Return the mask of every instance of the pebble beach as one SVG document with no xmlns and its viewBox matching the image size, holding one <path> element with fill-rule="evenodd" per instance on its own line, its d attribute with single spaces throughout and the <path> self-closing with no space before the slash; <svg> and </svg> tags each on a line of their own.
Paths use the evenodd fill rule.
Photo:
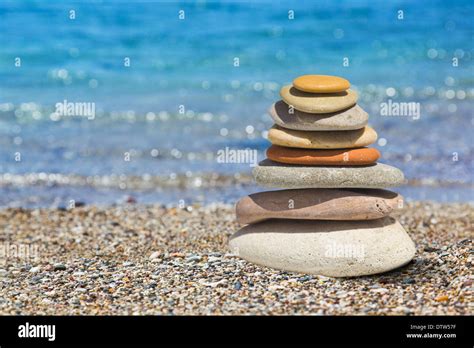
<svg viewBox="0 0 474 348">
<path fill-rule="evenodd" d="M 3 253 L 0 265 L 0 314 L 5 315 L 301 315 L 473 315 L 472 276 L 473 263 L 472 246 L 474 206 L 460 203 L 443 204 L 427 202 L 411 202 L 394 214 L 417 245 L 415 260 L 400 269 L 379 275 L 354 278 L 332 278 L 279 271 L 251 264 L 230 253 L 227 246 L 228 237 L 240 227 L 235 221 L 234 206 L 223 204 L 174 208 L 157 205 L 124 204 L 105 208 L 87 206 L 70 209 L 31 209 L 13 208 L 0 210 Z M 8 248 L 24 246 L 36 247 L 28 257 L 18 257 Z"/>
</svg>

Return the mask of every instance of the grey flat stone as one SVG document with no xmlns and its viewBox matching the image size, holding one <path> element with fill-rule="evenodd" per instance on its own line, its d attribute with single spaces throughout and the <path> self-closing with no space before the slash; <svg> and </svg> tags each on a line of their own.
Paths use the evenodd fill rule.
<svg viewBox="0 0 474 348">
<path fill-rule="evenodd" d="M 356 105 L 348 109 L 332 113 L 322 114 L 313 114 L 300 111 L 294 109 L 292 114 L 290 113 L 288 104 L 283 101 L 278 101 L 277 103 L 273 104 L 269 110 L 269 113 L 275 123 L 284 128 L 296 130 L 313 131 L 349 130 L 353 130 L 363 128 L 368 124 L 368 114 L 360 106 Z"/>
<path fill-rule="evenodd" d="M 229 247 L 233 253 L 250 262 L 260 265 L 283 270 L 303 273 L 316 274 L 333 277 L 349 277 L 376 274 L 392 270 L 408 263 L 414 257 L 416 250 L 414 244 L 402 226 L 394 218 L 386 217 L 381 219 L 362 221 L 320 221 L 298 220 L 269 220 L 247 226 L 238 231 L 230 238 Z"/>
<path fill-rule="evenodd" d="M 379 163 L 372 165 L 352 167 L 322 166 L 304 166 L 279 163 L 266 159 L 258 164 L 253 170 L 253 176 L 258 184 L 269 187 L 294 189 L 305 188 L 381 188 L 398 186 L 404 184 L 404 175 L 399 169 L 385 164 Z"/>
</svg>

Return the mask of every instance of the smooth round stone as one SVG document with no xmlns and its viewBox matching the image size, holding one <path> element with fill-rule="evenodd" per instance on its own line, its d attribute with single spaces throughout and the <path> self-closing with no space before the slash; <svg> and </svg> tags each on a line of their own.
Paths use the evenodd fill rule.
<svg viewBox="0 0 474 348">
<path fill-rule="evenodd" d="M 348 166 L 342 167 L 330 166 L 305 166 L 279 163 L 266 159 L 258 164 L 253 170 L 253 176 L 258 185 L 276 188 L 296 189 L 303 188 L 381 188 L 398 186 L 404 184 L 404 175 L 399 169 L 385 164 L 380 163 L 364 166 Z"/>
<path fill-rule="evenodd" d="M 365 220 L 378 219 L 388 215 L 395 210 L 403 207 L 403 197 L 394 192 L 386 190 L 370 189 L 297 189 L 293 190 L 284 190 L 261 192 L 249 195 L 239 200 L 236 206 L 237 221 L 242 224 L 250 224 L 269 219 L 330 220 Z"/>
<path fill-rule="evenodd" d="M 275 145 L 272 146 L 266 150 L 266 155 L 270 160 L 282 163 L 308 165 L 321 165 L 330 166 L 335 165 L 350 166 L 365 165 L 372 164 L 378 160 L 380 156 L 380 152 L 374 148 L 333 149 L 329 150 L 302 149 L 298 148 L 292 148 Z"/>
<path fill-rule="evenodd" d="M 287 147 L 315 149 L 340 149 L 362 147 L 367 146 L 375 142 L 377 138 L 377 134 L 374 129 L 368 126 L 357 130 L 339 131 L 326 131 L 322 132 L 316 131 L 302 131 L 286 129 L 276 125 L 275 125 L 268 131 L 268 140 L 273 144 Z"/>
<path fill-rule="evenodd" d="M 412 260 L 416 252 L 415 245 L 401 225 L 394 218 L 386 217 L 381 219 L 362 221 L 328 221 L 288 220 L 269 220 L 246 226 L 231 236 L 229 243 L 230 248 L 233 253 L 250 262 L 260 265 L 282 270 L 310 274 L 315 274 L 333 277 L 349 277 L 375 274 L 389 271 L 405 265 Z"/>
<path fill-rule="evenodd" d="M 316 93 L 309 93 L 301 91 L 289 85 L 281 87 L 280 94 L 284 102 L 298 110 L 309 113 L 330 113 L 346 109 L 356 104 L 358 97 L 357 93 L 351 90 L 335 93 L 326 94 L 322 93 L 314 94 Z"/>
<path fill-rule="evenodd" d="M 269 110 L 270 115 L 276 124 L 284 128 L 296 130 L 311 131 L 351 130 L 363 128 L 368 124 L 368 115 L 360 106 L 355 105 L 347 109 L 332 113 L 322 114 L 314 114 L 302 112 L 296 109 L 290 112 L 291 108 L 283 101 L 278 101 L 277 103 L 273 104 Z"/>
<path fill-rule="evenodd" d="M 301 91 L 313 93 L 330 93 L 341 92 L 349 89 L 350 85 L 349 81 L 343 78 L 335 76 L 323 75 L 304 75 L 294 79 L 293 84 L 294 87 Z"/>
</svg>

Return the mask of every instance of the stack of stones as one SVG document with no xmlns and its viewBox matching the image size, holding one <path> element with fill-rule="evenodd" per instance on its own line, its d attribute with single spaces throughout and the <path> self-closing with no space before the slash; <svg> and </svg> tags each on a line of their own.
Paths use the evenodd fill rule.
<svg viewBox="0 0 474 348">
<path fill-rule="evenodd" d="M 374 148 L 367 147 L 377 140 L 377 132 L 367 125 L 368 115 L 357 103 L 357 93 L 350 89 L 350 82 L 340 77 L 317 75 L 305 75 L 295 79 L 292 85 L 284 86 L 280 92 L 282 99 L 273 105 L 269 112 L 275 123 L 267 135 L 272 145 L 267 151 L 267 158 L 254 168 L 253 174 L 257 184 L 285 190 L 261 192 L 242 198 L 236 205 L 237 222 L 247 225 L 233 235 L 229 243 L 232 252 L 253 263 L 283 270 L 337 277 L 345 277 L 375 274 L 391 270 L 406 264 L 415 256 L 415 246 L 403 227 L 388 214 L 403 205 L 403 199 L 400 195 L 382 188 L 397 186 L 404 182 L 404 175 L 399 169 L 377 162 L 381 154 Z"/>
</svg>

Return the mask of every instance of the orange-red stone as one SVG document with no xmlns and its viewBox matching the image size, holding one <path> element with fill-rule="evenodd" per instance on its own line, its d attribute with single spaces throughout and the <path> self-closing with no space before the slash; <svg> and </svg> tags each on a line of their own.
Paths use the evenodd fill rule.
<svg viewBox="0 0 474 348">
<path fill-rule="evenodd" d="M 269 149 L 268 147 L 266 154 L 269 159 L 276 162 L 291 164 L 309 165 L 340 166 L 349 166 L 366 165 L 374 163 L 379 159 L 380 155 L 379 151 L 374 148 L 333 149 L 328 150 L 291 148 L 276 145 L 272 145 Z"/>
</svg>

